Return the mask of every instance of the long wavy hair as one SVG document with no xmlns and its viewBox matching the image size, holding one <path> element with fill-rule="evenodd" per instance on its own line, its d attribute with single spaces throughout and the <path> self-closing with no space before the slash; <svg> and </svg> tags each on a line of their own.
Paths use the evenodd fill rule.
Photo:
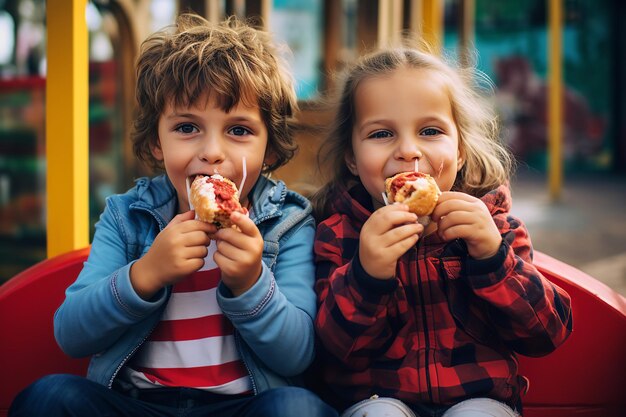
<svg viewBox="0 0 626 417">
<path fill-rule="evenodd" d="M 355 94 L 360 84 L 371 78 L 391 73 L 401 68 L 425 69 L 437 72 L 446 80 L 446 89 L 451 105 L 453 117 L 459 132 L 459 147 L 465 162 L 457 176 L 452 189 L 479 197 L 509 180 L 513 167 L 513 159 L 509 151 L 500 142 L 497 117 L 492 107 L 482 93 L 485 88 L 493 93 L 493 85 L 487 76 L 470 67 L 457 68 L 427 50 L 425 46 L 403 46 L 380 49 L 363 56 L 345 69 L 340 80 L 337 97 L 330 101 L 334 118 L 328 133 L 318 152 L 318 165 L 321 175 L 326 174 L 326 182 L 312 197 L 316 217 L 321 220 L 329 216 L 330 193 L 338 186 L 348 187 L 359 179 L 350 172 L 345 161 L 346 155 L 352 154 L 352 134 L 355 121 Z"/>
</svg>

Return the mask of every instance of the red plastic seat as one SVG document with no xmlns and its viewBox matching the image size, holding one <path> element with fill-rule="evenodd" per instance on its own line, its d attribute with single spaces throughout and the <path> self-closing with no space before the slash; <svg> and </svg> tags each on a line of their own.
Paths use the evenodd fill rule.
<svg viewBox="0 0 626 417">
<path fill-rule="evenodd" d="M 565 343 L 550 355 L 539 358 L 520 357 L 520 373 L 530 379 L 529 391 L 523 400 L 525 417 L 571 417 L 617 417 L 626 415 L 626 298 L 592 277 L 573 267 L 536 251 L 534 263 L 546 278 L 567 291 L 572 299 L 573 321 L 573 332 Z"/>
<path fill-rule="evenodd" d="M 6 416 L 12 400 L 21 390 L 40 377 L 55 373 L 71 373 L 85 376 L 89 358 L 73 359 L 65 355 L 58 346 L 53 335 L 53 314 L 64 299 L 64 291 L 77 277 L 89 252 L 89 248 L 84 248 L 43 261 L 17 275 L 0 287 L 0 334 L 2 335 L 0 345 L 0 369 L 3 375 L 0 379 L 0 416 Z"/>
<path fill-rule="evenodd" d="M 574 331 L 566 343 L 552 354 L 541 358 L 520 357 L 520 372 L 530 379 L 530 389 L 524 400 L 524 417 L 616 417 L 624 415 L 626 407 L 626 299 L 597 280 L 570 266 L 541 253 L 535 252 L 535 264 L 547 278 L 566 290 L 573 297 Z M 0 368 L 4 374 L 0 381 L 0 417 L 5 416 L 12 400 L 18 392 L 41 376 L 54 373 L 69 373 L 85 375 L 88 359 L 72 359 L 62 354 L 53 337 L 52 320 L 54 312 L 64 299 L 64 290 L 74 281 L 89 253 L 89 248 L 84 248 L 42 262 L 17 275 L 0 288 L 0 332 L 2 339 L 0 346 Z"/>
</svg>

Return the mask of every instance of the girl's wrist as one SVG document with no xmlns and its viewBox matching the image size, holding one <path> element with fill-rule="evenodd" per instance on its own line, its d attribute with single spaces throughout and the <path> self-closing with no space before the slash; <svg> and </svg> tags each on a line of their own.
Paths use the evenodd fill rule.
<svg viewBox="0 0 626 417">
<path fill-rule="evenodd" d="M 468 250 L 469 254 L 473 259 L 478 260 L 482 260 L 489 259 L 496 255 L 498 252 L 502 242 L 502 237 L 498 235 L 498 239 L 493 241 L 485 242 L 481 244 L 477 245 L 468 245 Z"/>
</svg>

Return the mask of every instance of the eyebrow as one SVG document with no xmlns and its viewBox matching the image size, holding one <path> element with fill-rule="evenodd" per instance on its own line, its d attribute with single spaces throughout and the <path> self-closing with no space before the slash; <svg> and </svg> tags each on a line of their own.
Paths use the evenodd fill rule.
<svg viewBox="0 0 626 417">
<path fill-rule="evenodd" d="M 173 119 L 181 117 L 193 118 L 198 116 L 191 113 L 181 113 L 173 112 L 164 116 L 167 119 Z"/>
<path fill-rule="evenodd" d="M 380 124 L 387 124 L 391 123 L 391 121 L 387 119 L 376 119 L 372 120 L 366 120 L 366 122 L 362 124 L 358 125 L 359 130 L 362 130 L 366 128 L 371 125 Z"/>
<path fill-rule="evenodd" d="M 454 123 L 454 120 L 450 120 L 446 117 L 440 117 L 436 115 L 428 115 L 420 118 L 417 120 L 421 123 Z M 362 130 L 366 128 L 371 125 L 381 124 L 384 125 L 395 124 L 396 122 L 390 119 L 381 118 L 381 119 L 366 120 L 365 123 L 358 125 L 359 130 Z"/>
<path fill-rule="evenodd" d="M 233 118 L 229 118 L 228 120 L 234 122 L 238 122 L 257 123 L 263 123 L 263 122 L 262 118 L 251 117 L 245 116 L 234 116 Z"/>
<path fill-rule="evenodd" d="M 237 115 L 232 117 L 227 118 L 228 121 L 236 123 L 263 123 L 263 120 L 260 116 L 259 118 L 252 116 L 241 116 Z M 191 118 L 193 119 L 201 117 L 199 115 L 192 113 L 183 113 L 173 112 L 164 116 L 166 119 L 171 120 L 179 118 Z"/>
</svg>

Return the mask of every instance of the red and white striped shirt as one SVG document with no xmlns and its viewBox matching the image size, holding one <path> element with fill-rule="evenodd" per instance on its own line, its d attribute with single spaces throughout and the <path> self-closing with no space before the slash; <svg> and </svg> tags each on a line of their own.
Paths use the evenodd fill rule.
<svg viewBox="0 0 626 417">
<path fill-rule="evenodd" d="M 234 329 L 231 323 L 222 313 L 216 299 L 216 293 L 221 274 L 213 260 L 215 245 L 212 241 L 204 268 L 173 285 L 172 294 L 160 322 L 123 371 L 122 378 L 139 388 L 154 388 L 166 386 L 180 386 L 197 388 L 221 394 L 238 394 L 251 392 L 251 383 L 248 373 L 235 345 Z"/>
</svg>

